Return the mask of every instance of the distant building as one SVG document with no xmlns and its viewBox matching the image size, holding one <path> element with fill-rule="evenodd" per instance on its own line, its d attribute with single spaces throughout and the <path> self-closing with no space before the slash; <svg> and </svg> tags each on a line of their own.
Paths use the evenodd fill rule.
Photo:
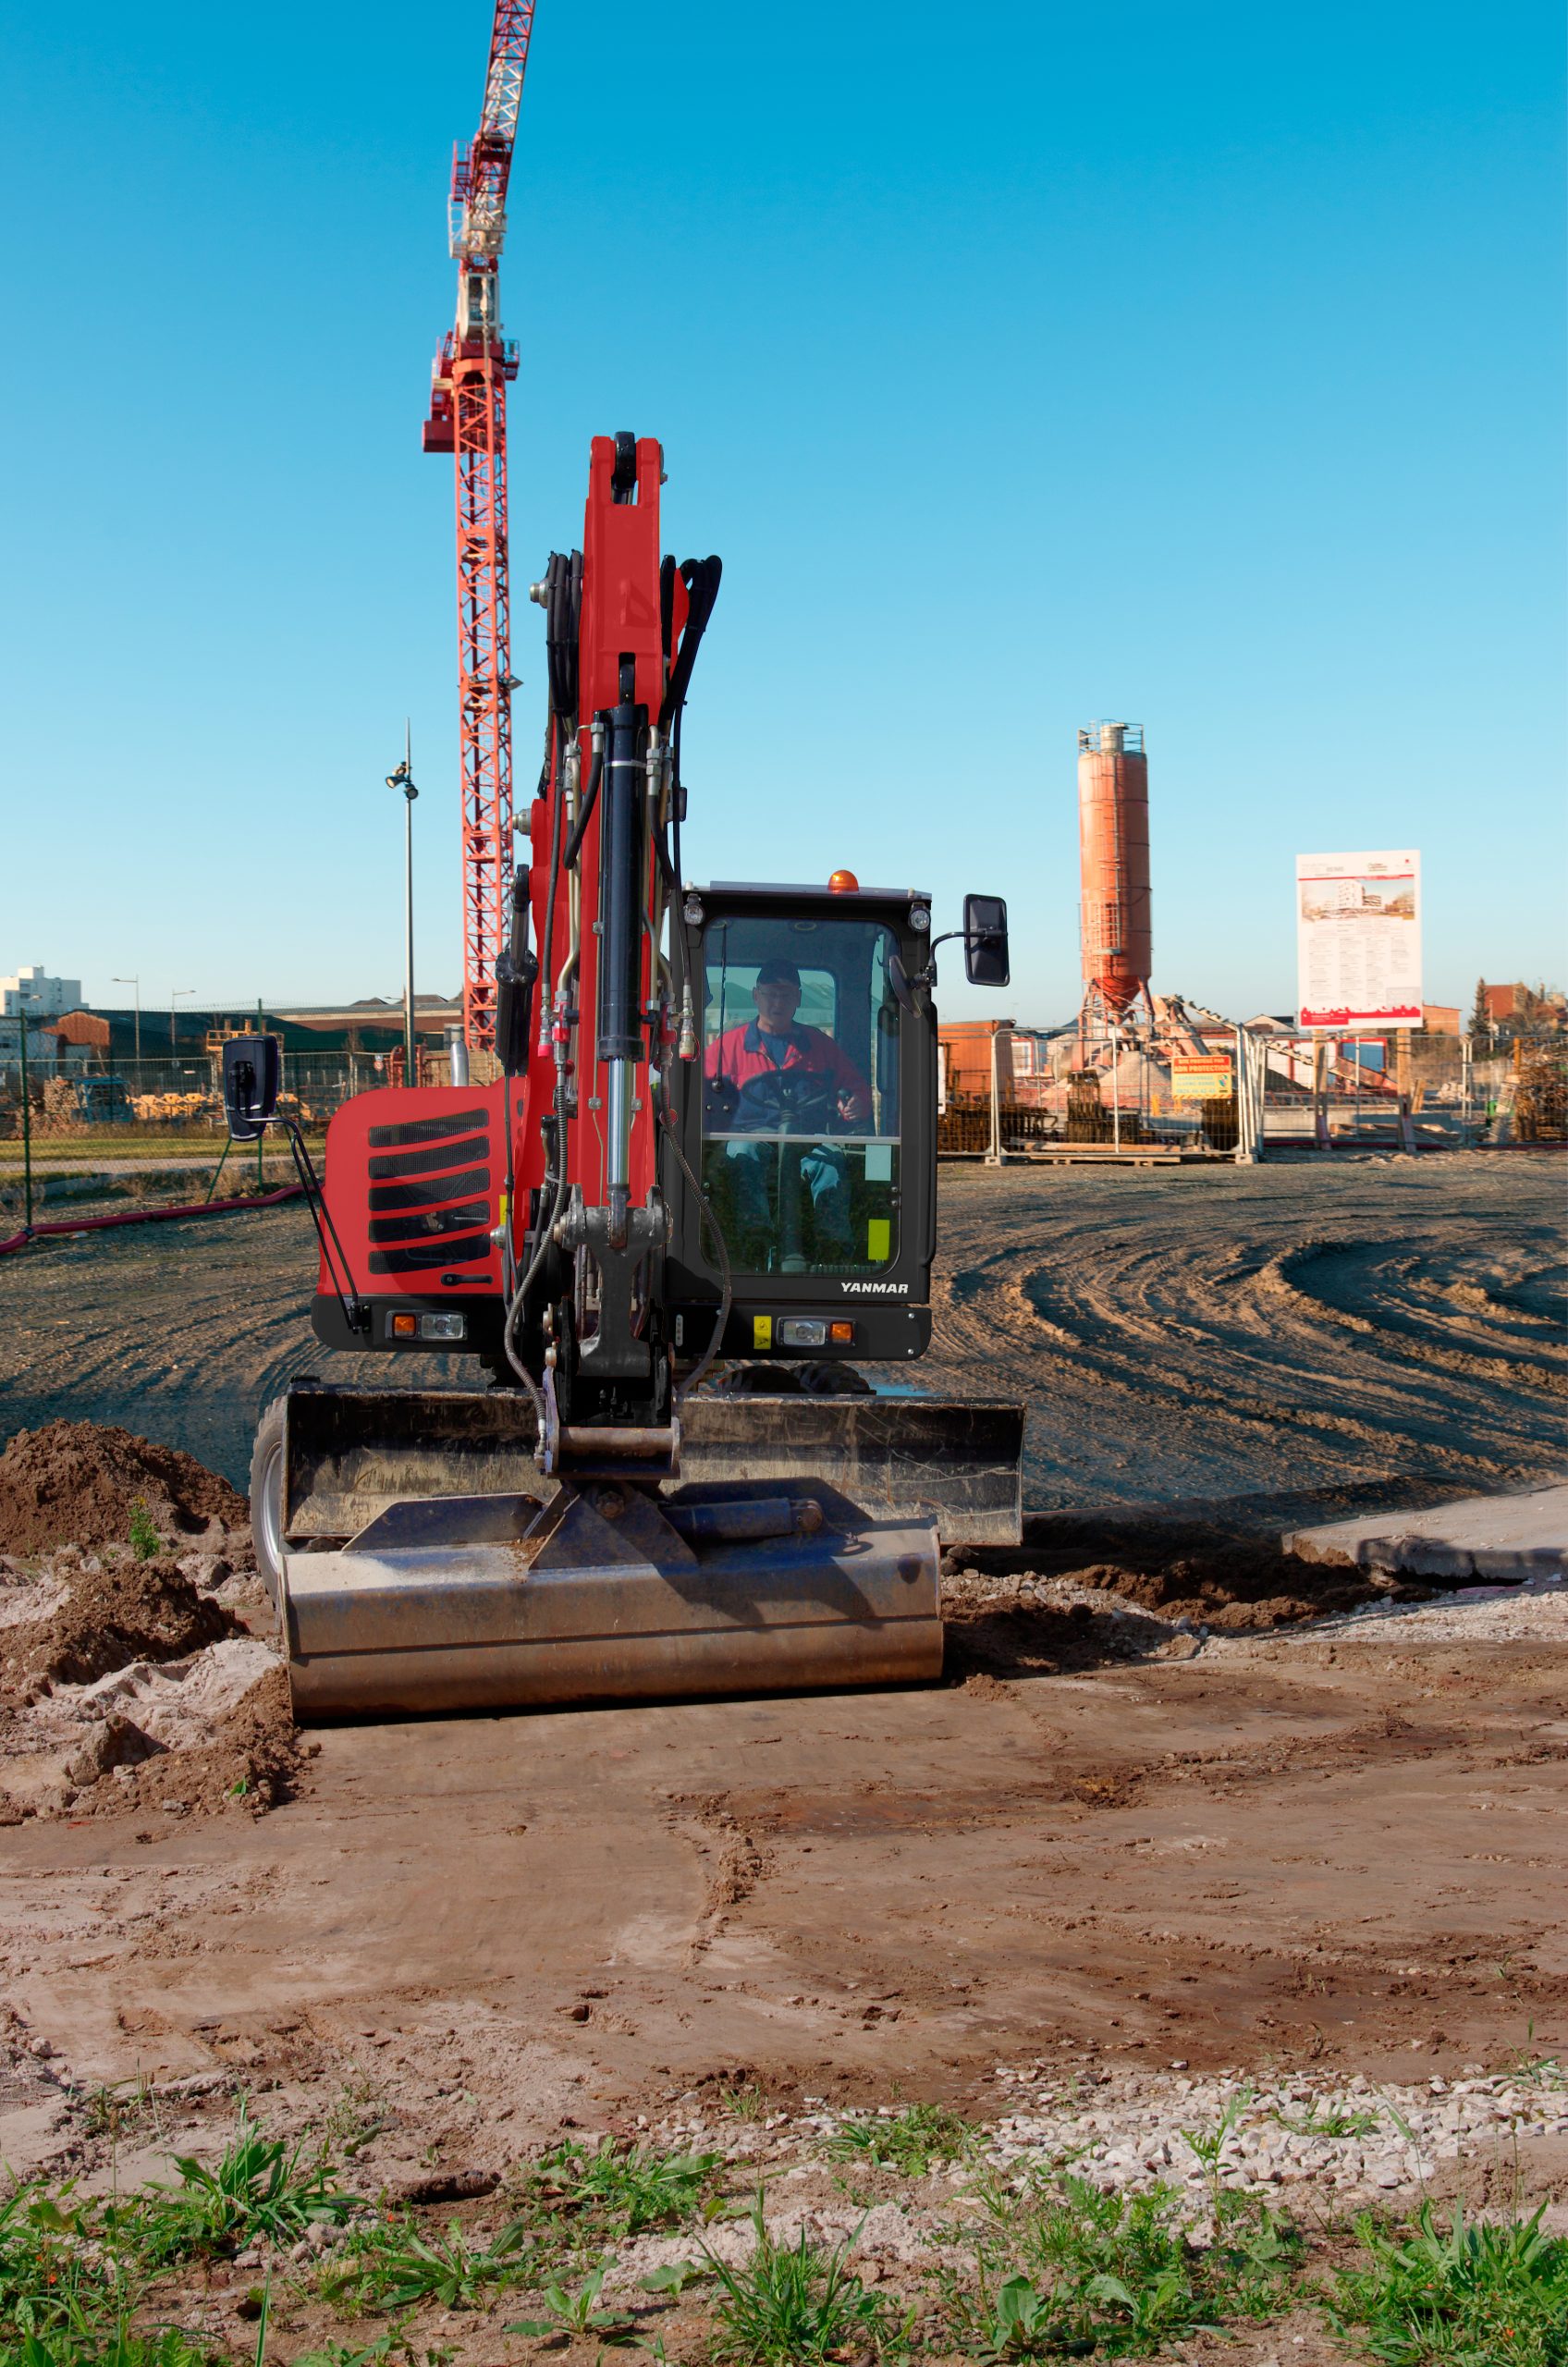
<svg viewBox="0 0 1568 2367">
<path fill-rule="evenodd" d="M 1568 1023 L 1568 1000 L 1560 989 L 1546 987 L 1543 984 L 1533 989 L 1522 981 L 1483 987 L 1482 997 L 1486 1024 L 1507 1038 L 1523 1027 L 1527 1032 L 1560 1032 Z"/>
<path fill-rule="evenodd" d="M 58 1017 L 80 1006 L 82 999 L 81 980 L 50 976 L 40 964 L 31 965 L 8 977 L 0 976 L 0 1016 L 13 1018 L 25 1014 L 30 1020 Z"/>
<path fill-rule="evenodd" d="M 1459 1007 L 1440 1006 L 1425 1002 L 1422 1007 L 1422 1028 L 1426 1034 L 1457 1037 L 1461 1032 L 1461 1015 Z"/>
<path fill-rule="evenodd" d="M 990 1098 L 994 1059 L 1000 1089 L 1005 1092 L 1014 1073 L 1012 1021 L 985 1021 L 942 1022 L 938 1027 L 939 1074 L 943 1100 L 965 1098 Z"/>
</svg>

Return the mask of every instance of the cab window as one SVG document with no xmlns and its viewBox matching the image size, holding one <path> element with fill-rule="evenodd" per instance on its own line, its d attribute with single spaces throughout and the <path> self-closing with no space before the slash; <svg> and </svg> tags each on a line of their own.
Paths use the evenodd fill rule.
<svg viewBox="0 0 1568 2367">
<path fill-rule="evenodd" d="M 851 919 L 811 921 L 741 916 L 710 922 L 704 939 L 703 973 L 703 1183 L 737 1272 L 874 1275 L 897 1257 L 900 1220 L 899 1008 L 888 977 L 893 936 L 877 923 Z"/>
</svg>

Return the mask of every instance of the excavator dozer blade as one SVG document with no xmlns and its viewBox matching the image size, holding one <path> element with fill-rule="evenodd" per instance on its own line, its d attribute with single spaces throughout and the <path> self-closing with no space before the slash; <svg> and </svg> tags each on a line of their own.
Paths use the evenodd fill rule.
<svg viewBox="0 0 1568 2367">
<path fill-rule="evenodd" d="M 680 1410 L 680 1482 L 665 1489 L 674 1502 L 692 1487 L 763 1479 L 800 1493 L 811 1482 L 829 1490 L 871 1519 L 935 1523 L 943 1546 L 1012 1546 L 1021 1542 L 1021 1468 L 1024 1407 L 1013 1401 L 960 1400 L 878 1392 L 865 1396 L 697 1395 Z M 534 1465 L 535 1427 L 527 1400 L 510 1392 L 376 1391 L 310 1381 L 294 1383 L 287 1399 L 282 1532 L 288 1544 L 345 1543 L 392 1504 L 425 1498 L 523 1495 L 542 1503 L 554 1489 Z"/>
<path fill-rule="evenodd" d="M 603 1469 L 555 1478 L 538 1473 L 528 1406 L 502 1393 L 367 1392 L 298 1384 L 287 1401 L 280 1613 L 296 1713 L 303 1723 L 502 1708 L 930 1682 L 942 1669 L 939 1561 L 944 1542 L 1016 1542 L 1023 1408 L 903 1397 L 693 1399 L 682 1413 L 679 1473 L 661 1479 Z"/>
</svg>

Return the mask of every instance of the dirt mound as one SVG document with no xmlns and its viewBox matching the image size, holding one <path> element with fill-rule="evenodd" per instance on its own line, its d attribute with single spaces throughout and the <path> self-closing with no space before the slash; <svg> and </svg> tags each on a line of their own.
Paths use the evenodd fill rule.
<svg viewBox="0 0 1568 2367">
<path fill-rule="evenodd" d="M 249 1520 L 246 1502 L 229 1484 L 188 1454 L 111 1426 L 56 1420 L 36 1430 L 17 1432 L 0 1457 L 0 1552 L 25 1557 L 70 1541 L 87 1550 L 128 1541 L 137 1506 L 163 1541 L 175 1544 L 202 1536 L 215 1523 L 242 1530 Z"/>
<path fill-rule="evenodd" d="M 1304 1564 L 1269 1540 L 1209 1523 L 1135 1515 L 1124 1519 L 1053 1515 L 1025 1516 L 1023 1547 L 963 1555 L 963 1575 L 1013 1582 L 998 1593 L 1035 1579 L 1061 1588 L 1109 1593 L 1168 1625 L 1182 1620 L 1220 1632 L 1260 1631 L 1346 1612 L 1372 1600 L 1426 1601 L 1433 1592 L 1431 1585 L 1329 1565 Z"/>
<path fill-rule="evenodd" d="M 6 1690 L 28 1694 L 45 1683 L 89 1684 L 136 1661 L 176 1661 L 240 1631 L 228 1613 L 213 1597 L 201 1595 L 173 1560 L 159 1558 L 142 1562 L 129 1560 L 72 1574 L 66 1600 L 45 1619 L 10 1630 L 4 1673 Z"/>
<path fill-rule="evenodd" d="M 292 1796 L 312 1747 L 300 1743 L 293 1723 L 286 1672 L 278 1666 L 252 1686 L 224 1719 L 213 1742 L 202 1748 L 165 1752 L 141 1764 L 129 1780 L 96 1787 L 91 1804 L 95 1812 L 118 1814 L 145 1810 L 181 1816 L 239 1810 L 259 1816 Z"/>
</svg>

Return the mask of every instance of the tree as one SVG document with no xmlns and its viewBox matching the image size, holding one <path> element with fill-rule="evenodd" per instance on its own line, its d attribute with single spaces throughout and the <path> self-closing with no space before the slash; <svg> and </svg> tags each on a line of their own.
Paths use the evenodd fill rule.
<svg viewBox="0 0 1568 2367">
<path fill-rule="evenodd" d="M 1487 1004 L 1487 983 L 1483 977 L 1477 980 L 1469 1026 L 1473 1050 L 1478 1052 L 1484 1049 L 1489 1041 L 1489 1026 Z"/>
</svg>

